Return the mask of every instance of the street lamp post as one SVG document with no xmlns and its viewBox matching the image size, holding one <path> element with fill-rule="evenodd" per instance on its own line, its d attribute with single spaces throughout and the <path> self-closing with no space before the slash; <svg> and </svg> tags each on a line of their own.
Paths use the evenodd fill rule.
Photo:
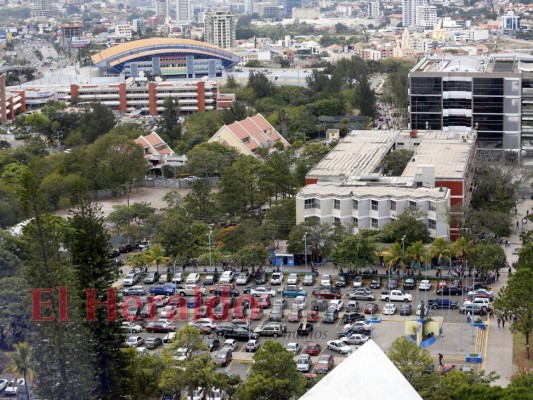
<svg viewBox="0 0 533 400">
<path fill-rule="evenodd" d="M 211 237 L 212 231 L 210 228 L 208 236 L 209 257 L 209 269 L 211 272 L 212 263 L 211 246 Z"/>
<path fill-rule="evenodd" d="M 305 272 L 307 276 L 307 264 L 308 266 L 307 257 L 307 232 L 305 232 L 304 237 L 304 248 L 305 266 Z"/>
</svg>

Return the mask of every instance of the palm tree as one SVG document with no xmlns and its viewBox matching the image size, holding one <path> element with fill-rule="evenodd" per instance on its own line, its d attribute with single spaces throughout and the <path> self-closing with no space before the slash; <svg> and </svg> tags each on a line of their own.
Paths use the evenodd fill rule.
<svg viewBox="0 0 533 400">
<path fill-rule="evenodd" d="M 396 242 L 387 250 L 387 254 L 388 253 L 385 257 L 388 266 L 391 267 L 397 264 L 401 267 L 405 267 L 403 249 L 400 243 Z"/>
<path fill-rule="evenodd" d="M 425 255 L 427 251 L 422 241 L 417 241 L 408 247 L 407 252 L 408 256 L 416 261 L 418 265 L 419 271 L 422 263 L 426 261 Z"/>
<path fill-rule="evenodd" d="M 141 252 L 137 252 L 129 254 L 126 260 L 126 264 L 131 265 L 133 268 L 133 272 L 135 272 L 138 268 L 140 271 L 147 261 L 147 256 L 146 258 L 147 253 Z"/>
<path fill-rule="evenodd" d="M 34 379 L 34 372 L 31 366 L 31 352 L 28 343 L 23 342 L 15 345 L 15 352 L 7 355 L 11 364 L 6 368 L 5 368 L 4 372 L 14 373 L 15 375 L 14 381 L 16 385 L 16 381 L 17 377 L 22 375 L 24 379 L 24 384 L 25 386 L 27 399 L 29 399 L 28 380 L 29 378 L 32 382 Z"/>
<path fill-rule="evenodd" d="M 437 238 L 430 244 L 429 253 L 432 258 L 436 257 L 438 261 L 438 265 L 440 266 L 443 260 L 449 260 L 451 264 L 450 253 L 451 255 L 450 249 L 450 245 L 449 241 L 441 237 Z"/>
<path fill-rule="evenodd" d="M 461 258 L 465 260 L 465 266 L 468 266 L 468 258 L 473 255 L 475 251 L 475 247 L 473 241 L 466 238 L 462 236 L 451 245 L 451 251 L 457 258 Z"/>
<path fill-rule="evenodd" d="M 158 271 L 159 264 L 166 264 L 170 262 L 171 258 L 164 256 L 164 248 L 160 245 L 156 244 L 151 246 L 145 253 L 146 257 L 146 261 L 152 265 L 156 265 L 157 271 Z"/>
</svg>

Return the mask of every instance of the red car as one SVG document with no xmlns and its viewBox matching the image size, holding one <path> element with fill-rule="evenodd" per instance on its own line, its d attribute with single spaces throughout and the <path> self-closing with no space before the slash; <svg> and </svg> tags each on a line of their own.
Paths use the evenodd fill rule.
<svg viewBox="0 0 533 400">
<path fill-rule="evenodd" d="M 250 310 L 249 318 L 252 320 L 260 320 L 263 316 L 263 310 L 259 308 L 255 308 Z"/>
<path fill-rule="evenodd" d="M 367 303 L 364 309 L 364 313 L 367 314 L 375 314 L 378 312 L 379 306 L 375 303 Z"/>
<path fill-rule="evenodd" d="M 318 374 L 324 374 L 328 372 L 333 368 L 334 364 L 334 357 L 331 355 L 321 355 L 315 365 L 314 372 Z"/>
<path fill-rule="evenodd" d="M 308 354 L 312 356 L 316 356 L 320 354 L 321 350 L 321 346 L 317 343 L 309 343 L 306 347 L 304 351 L 304 353 Z"/>
<path fill-rule="evenodd" d="M 329 289 L 321 289 L 314 292 L 314 296 L 317 298 L 332 299 L 341 299 L 341 297 L 342 297 L 340 292 L 333 291 Z"/>
<path fill-rule="evenodd" d="M 146 328 L 146 330 L 150 333 L 165 333 L 172 332 L 176 331 L 176 326 L 171 323 L 170 321 L 162 320 L 157 320 L 159 321 L 151 322 Z"/>
<path fill-rule="evenodd" d="M 314 322 L 318 321 L 319 317 L 319 312 L 317 311 L 312 311 L 308 312 L 306 318 L 308 323 L 309 322 Z"/>
<path fill-rule="evenodd" d="M 260 299 L 259 297 L 258 306 L 260 308 L 267 308 L 271 306 L 271 304 L 270 295 L 261 295 Z"/>
</svg>

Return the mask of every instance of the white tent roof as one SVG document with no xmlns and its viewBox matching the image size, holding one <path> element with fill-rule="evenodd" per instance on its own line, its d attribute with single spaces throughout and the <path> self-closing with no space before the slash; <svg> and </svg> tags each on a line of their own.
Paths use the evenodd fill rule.
<svg viewBox="0 0 533 400">
<path fill-rule="evenodd" d="M 422 400 L 422 398 L 404 377 L 387 356 L 374 341 L 370 340 L 362 346 L 337 366 L 304 395 L 299 400 L 322 400 L 326 399 L 343 400 L 351 400 L 358 398 L 369 400 L 382 400 L 386 399 L 403 400 Z"/>
</svg>

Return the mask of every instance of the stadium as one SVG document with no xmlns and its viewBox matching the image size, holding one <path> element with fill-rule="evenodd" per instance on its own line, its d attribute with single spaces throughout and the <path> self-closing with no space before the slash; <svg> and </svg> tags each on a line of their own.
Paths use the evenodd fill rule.
<svg viewBox="0 0 533 400">
<path fill-rule="evenodd" d="M 151 38 L 127 42 L 104 50 L 92 56 L 93 64 L 99 68 L 104 75 L 111 76 L 122 74 L 127 77 L 137 77 L 141 71 L 147 74 L 178 78 L 191 79 L 205 77 L 213 78 L 222 76 L 223 70 L 232 68 L 240 61 L 240 57 L 228 51 L 206 43 L 188 39 L 168 38 Z"/>
</svg>

